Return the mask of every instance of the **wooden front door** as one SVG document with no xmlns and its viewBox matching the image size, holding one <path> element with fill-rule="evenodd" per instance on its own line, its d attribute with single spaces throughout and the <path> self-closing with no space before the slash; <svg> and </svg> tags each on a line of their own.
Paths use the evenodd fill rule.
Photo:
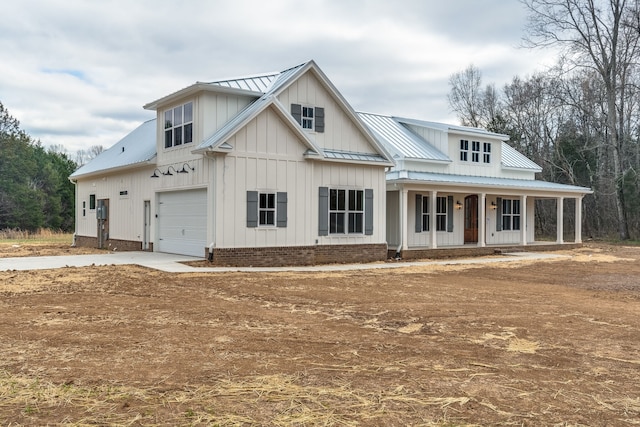
<svg viewBox="0 0 640 427">
<path fill-rule="evenodd" d="M 476 195 L 466 196 L 464 204 L 465 214 L 464 224 L 465 222 L 464 239 L 465 243 L 478 243 L 478 196 Z"/>
</svg>

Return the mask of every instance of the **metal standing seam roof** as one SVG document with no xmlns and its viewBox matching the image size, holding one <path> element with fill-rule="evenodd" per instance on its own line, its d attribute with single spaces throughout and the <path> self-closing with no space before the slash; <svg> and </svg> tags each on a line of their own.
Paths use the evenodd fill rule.
<svg viewBox="0 0 640 427">
<path fill-rule="evenodd" d="M 330 150 L 324 149 L 322 151 L 325 157 L 331 159 L 360 161 L 371 162 L 387 163 L 389 161 L 382 156 L 377 154 L 362 153 L 336 150 Z"/>
<path fill-rule="evenodd" d="M 522 169 L 526 169 L 531 170 L 537 172 L 541 172 L 542 168 L 537 164 L 522 154 L 505 142 L 502 142 L 502 151 L 501 162 L 504 167 Z"/>
<path fill-rule="evenodd" d="M 386 178 L 387 182 L 400 181 L 414 181 L 424 183 L 436 183 L 440 184 L 445 183 L 456 185 L 465 185 L 471 187 L 497 187 L 521 190 L 529 190 L 567 192 L 585 194 L 593 193 L 591 189 L 584 187 L 556 183 L 538 180 L 514 179 L 489 177 L 443 174 L 425 172 L 403 171 L 392 171 L 387 173 Z"/>
<path fill-rule="evenodd" d="M 97 172 L 148 162 L 152 160 L 156 155 L 156 119 L 152 119 L 143 123 L 111 147 L 103 152 L 86 164 L 82 166 L 69 176 L 72 179 Z"/>
<path fill-rule="evenodd" d="M 412 132 L 392 117 L 368 113 L 358 112 L 357 114 L 361 119 L 371 130 L 381 143 L 385 145 L 388 150 L 405 158 L 436 161 L 443 162 L 451 162 L 450 158 L 425 140 Z"/>
</svg>

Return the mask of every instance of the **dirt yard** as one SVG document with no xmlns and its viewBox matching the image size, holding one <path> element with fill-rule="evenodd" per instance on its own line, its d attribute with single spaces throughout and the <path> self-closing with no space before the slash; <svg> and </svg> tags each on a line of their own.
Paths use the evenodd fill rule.
<svg viewBox="0 0 640 427">
<path fill-rule="evenodd" d="M 169 274 L 138 267 L 95 267 L 23 272 L 0 272 L 0 425 L 332 425 L 349 426 L 486 425 L 623 426 L 640 425 L 640 247 L 588 245 L 558 260 L 463 266 L 438 266 L 341 273 L 203 273 Z"/>
</svg>

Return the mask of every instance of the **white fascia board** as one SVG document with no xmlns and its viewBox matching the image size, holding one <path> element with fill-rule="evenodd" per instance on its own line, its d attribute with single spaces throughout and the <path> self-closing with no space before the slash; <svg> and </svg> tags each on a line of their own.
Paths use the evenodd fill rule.
<svg viewBox="0 0 640 427">
<path fill-rule="evenodd" d="M 147 110 L 156 110 L 163 105 L 171 104 L 180 99 L 191 96 L 201 92 L 211 92 L 215 93 L 239 95 L 258 98 L 263 95 L 263 93 L 236 88 L 230 88 L 208 83 L 197 82 L 197 83 L 158 99 L 144 105 L 143 108 Z"/>
<path fill-rule="evenodd" d="M 488 190 L 495 194 L 514 195 L 537 195 L 552 198 L 565 195 L 586 194 L 592 194 L 594 190 L 583 189 L 579 188 L 573 189 L 555 189 L 533 188 L 500 185 L 482 184 L 430 181 L 417 181 L 402 177 L 394 180 L 387 180 L 387 187 L 392 186 L 395 184 L 399 184 L 405 187 L 418 190 L 425 187 L 432 187 L 456 189 L 464 188 L 467 191 L 459 191 L 468 193 L 480 190 Z"/>
<path fill-rule="evenodd" d="M 99 170 L 80 175 L 71 175 L 69 178 L 70 181 L 75 182 L 82 179 L 90 178 L 96 176 L 100 176 L 110 174 L 117 172 L 128 171 L 128 170 L 140 168 L 142 166 L 147 167 L 156 167 L 157 165 L 156 160 L 155 162 L 156 157 L 154 156 L 153 160 L 149 160 L 144 162 L 132 163 L 127 165 L 123 165 L 116 167 L 104 169 Z"/>
</svg>

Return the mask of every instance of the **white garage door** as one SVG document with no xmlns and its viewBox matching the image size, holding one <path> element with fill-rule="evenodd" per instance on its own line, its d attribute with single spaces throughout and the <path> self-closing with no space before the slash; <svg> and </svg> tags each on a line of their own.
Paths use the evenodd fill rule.
<svg viewBox="0 0 640 427">
<path fill-rule="evenodd" d="M 205 253 L 207 229 L 207 196 L 206 189 L 158 193 L 158 215 L 157 219 L 158 227 L 158 251 L 162 252 L 204 257 Z"/>
</svg>

